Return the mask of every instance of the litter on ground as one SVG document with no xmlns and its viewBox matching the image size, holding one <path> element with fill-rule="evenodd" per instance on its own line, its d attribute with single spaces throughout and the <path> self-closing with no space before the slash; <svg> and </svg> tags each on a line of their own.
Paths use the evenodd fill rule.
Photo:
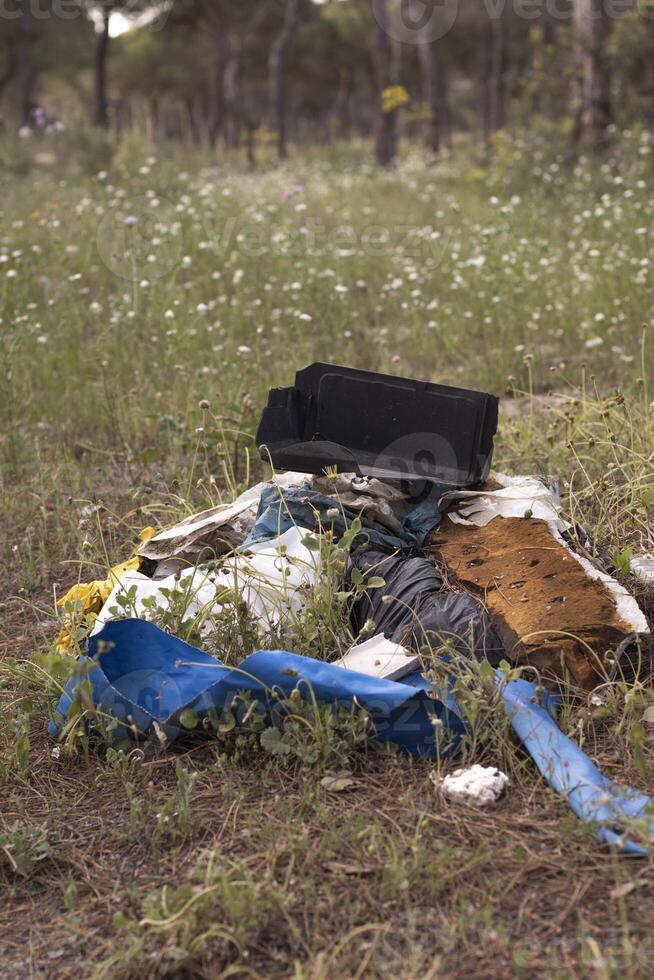
<svg viewBox="0 0 654 980">
<path fill-rule="evenodd" d="M 653 800 L 639 792 L 613 784 L 557 725 L 557 685 L 591 693 L 615 667 L 615 651 L 640 657 L 652 650 L 649 626 L 634 597 L 604 568 L 597 567 L 578 531 L 563 519 L 557 496 L 541 479 L 490 474 L 498 401 L 489 395 L 319 364 L 298 372 L 294 388 L 272 390 L 257 435 L 262 459 L 293 469 L 247 490 L 235 502 L 207 510 L 159 532 L 147 528 L 135 553 L 104 580 L 74 587 L 61 601 L 64 622 L 57 646 L 62 653 L 81 653 L 50 725 L 51 736 L 63 742 L 91 716 L 112 741 L 152 739 L 163 748 L 182 738 L 210 737 L 214 720 L 222 716 L 279 718 L 285 699 L 297 698 L 368 713 L 368 742 L 390 744 L 417 757 L 455 758 L 472 725 L 458 697 L 457 677 L 469 665 L 482 665 L 511 726 L 542 776 L 594 830 L 599 840 L 631 853 L 647 853 L 643 840 L 654 837 Z M 322 659 L 288 651 L 324 590 L 349 598 L 349 638 L 333 636 Z M 447 776 L 439 785 L 446 799 L 484 805 L 499 798 L 509 783 L 505 773 L 475 765 Z M 250 646 L 234 663 L 227 657 L 225 636 L 247 616 Z M 632 568 L 635 574 L 648 574 L 648 559 Z M 513 667 L 530 667 L 529 679 L 512 671 Z"/>
<path fill-rule="evenodd" d="M 458 769 L 442 778 L 437 785 L 446 800 L 452 803 L 461 803 L 473 806 L 485 806 L 498 802 L 505 794 L 510 782 L 509 777 L 500 770 L 476 764 L 466 769 Z"/>
</svg>

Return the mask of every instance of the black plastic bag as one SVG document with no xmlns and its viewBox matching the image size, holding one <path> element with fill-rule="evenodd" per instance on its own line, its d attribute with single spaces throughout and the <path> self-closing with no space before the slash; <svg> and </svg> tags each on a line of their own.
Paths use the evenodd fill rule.
<svg viewBox="0 0 654 980">
<path fill-rule="evenodd" d="M 428 648 L 438 649 L 448 642 L 463 655 L 473 654 L 480 659 L 486 658 L 496 666 L 504 655 L 503 647 L 491 626 L 488 615 L 482 603 L 470 595 L 446 588 L 436 567 L 428 559 L 417 557 L 390 557 L 378 551 L 367 551 L 355 558 L 354 564 L 364 575 L 364 579 L 380 575 L 385 581 L 385 587 L 372 589 L 359 600 L 353 612 L 353 626 L 357 635 L 369 619 L 375 622 L 374 635 L 381 634 L 415 652 Z"/>
</svg>

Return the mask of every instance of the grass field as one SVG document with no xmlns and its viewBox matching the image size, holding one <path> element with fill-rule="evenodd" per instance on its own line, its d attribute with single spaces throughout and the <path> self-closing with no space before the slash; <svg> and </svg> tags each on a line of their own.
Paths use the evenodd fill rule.
<svg viewBox="0 0 654 980">
<path fill-rule="evenodd" d="M 220 741 L 185 754 L 128 757 L 80 742 L 77 753 L 54 752 L 45 727 L 67 664 L 53 654 L 58 596 L 128 555 L 140 529 L 228 499 L 264 472 L 253 445 L 256 422 L 270 385 L 291 383 L 295 369 L 319 359 L 492 390 L 503 397 L 496 467 L 559 478 L 565 514 L 583 523 L 622 569 L 632 552 L 654 550 L 654 316 L 653 312 L 654 176 L 649 135 L 632 132 L 606 163 L 548 161 L 507 142 L 490 170 L 481 170 L 463 149 L 434 168 L 409 155 L 389 174 L 373 170 L 357 147 L 254 173 L 127 139 L 104 172 L 86 175 L 29 146 L 4 182 L 0 213 L 0 467 L 2 622 L 0 626 L 0 975 L 8 977 L 336 977 L 651 977 L 654 863 L 604 852 L 530 767 L 504 732 L 486 742 L 486 759 L 510 769 L 514 784 L 505 802 L 482 814 L 443 806 L 433 791 L 428 764 L 354 753 L 336 739 L 313 766 L 279 760 L 252 745 Z M 565 725 L 612 777 L 651 791 L 654 772 L 653 688 L 615 683 L 600 710 L 579 701 L 566 707 Z M 322 780 L 333 769 L 348 770 L 351 786 L 331 792 Z M 631 580 L 654 626 L 652 594 Z"/>
</svg>

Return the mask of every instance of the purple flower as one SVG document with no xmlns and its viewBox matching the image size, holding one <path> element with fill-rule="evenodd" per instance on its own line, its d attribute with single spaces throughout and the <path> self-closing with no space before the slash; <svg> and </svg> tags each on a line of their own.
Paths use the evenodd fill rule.
<svg viewBox="0 0 654 980">
<path fill-rule="evenodd" d="M 283 192 L 281 200 L 286 203 L 290 199 L 292 195 L 296 195 L 303 194 L 305 189 L 303 185 L 299 184 L 291 185 L 290 189 Z"/>
<path fill-rule="evenodd" d="M 135 226 L 138 222 L 138 217 L 134 215 L 127 215 L 123 220 L 123 224 L 127 226 L 127 227 L 131 227 Z"/>
</svg>

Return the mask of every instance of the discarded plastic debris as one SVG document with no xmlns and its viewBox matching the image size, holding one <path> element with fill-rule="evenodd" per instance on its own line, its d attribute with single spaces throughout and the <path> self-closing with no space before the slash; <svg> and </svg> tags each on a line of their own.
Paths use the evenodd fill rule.
<svg viewBox="0 0 654 980">
<path fill-rule="evenodd" d="M 420 669 L 420 661 L 419 657 L 411 655 L 409 651 L 400 645 L 389 640 L 382 635 L 377 635 L 352 647 L 344 657 L 334 662 L 338 665 L 349 670 L 391 680 L 397 680 Z"/>
<path fill-rule="evenodd" d="M 82 604 L 86 628 L 98 614 L 86 650 L 60 701 L 50 731 L 61 739 L 92 709 L 110 740 L 156 739 L 163 747 L 190 733 L 181 722 L 191 712 L 200 722 L 192 737 L 210 737 L 202 724 L 246 695 L 270 716 L 280 697 L 307 698 L 310 688 L 316 703 L 367 710 L 370 722 L 369 738 L 391 743 L 416 756 L 454 757 L 470 725 L 456 695 L 456 664 L 472 657 L 490 662 L 510 725 L 544 777 L 582 819 L 594 825 L 598 838 L 634 854 L 645 850 L 629 836 L 634 819 L 641 822 L 637 837 L 654 838 L 653 800 L 609 781 L 555 723 L 557 699 L 526 680 L 507 680 L 498 665 L 503 658 L 539 667 L 543 677 L 568 678 L 590 691 L 607 668 L 603 652 L 626 650 L 634 637 L 650 629 L 642 612 L 626 588 L 573 549 L 573 530 L 561 517 L 558 501 L 538 478 L 502 477 L 471 490 L 489 475 L 498 400 L 485 394 L 318 364 L 298 373 L 295 388 L 273 390 L 258 432 L 263 457 L 295 470 L 245 491 L 234 503 L 204 511 L 158 533 L 145 531 L 136 554 L 102 581 L 75 587 L 63 601 Z M 357 640 L 342 657 L 335 646 L 332 663 L 280 650 L 258 650 L 232 667 L 143 620 L 183 623 L 194 618 L 198 637 L 220 639 L 226 604 L 249 609 L 262 644 L 305 615 L 313 590 L 324 583 L 321 534 L 333 543 L 357 523 L 337 588 L 361 587 L 347 628 Z M 448 776 L 447 796 L 484 805 L 506 789 L 506 775 L 475 766 Z M 424 667 L 436 656 L 448 658 L 448 682 L 433 682 Z M 73 646 L 73 623 L 59 637 L 59 650 Z M 417 417 L 425 432 L 414 435 Z"/>
<path fill-rule="evenodd" d="M 498 399 L 490 394 L 315 362 L 296 374 L 294 387 L 272 389 L 255 438 L 263 458 L 277 467 L 319 474 L 329 467 L 388 480 L 409 479 L 432 482 L 452 487 L 469 487 L 484 482 L 489 472 L 498 417 Z"/>
<path fill-rule="evenodd" d="M 366 551 L 354 558 L 354 566 L 361 571 L 366 579 L 371 575 L 383 577 L 385 584 L 384 588 L 367 591 L 354 609 L 353 620 L 355 631 L 360 632 L 367 621 L 374 621 L 377 631 L 396 643 L 402 644 L 417 653 L 424 649 L 437 651 L 447 645 L 465 655 L 488 659 L 494 664 L 498 664 L 504 652 L 483 605 L 479 599 L 464 592 L 444 588 L 444 581 L 432 561 L 419 557 L 388 556 L 374 551 Z"/>
<path fill-rule="evenodd" d="M 449 513 L 430 537 L 427 552 L 434 557 L 453 582 L 482 599 L 509 660 L 535 666 L 547 677 L 573 681 L 576 686 L 589 690 L 608 676 L 608 666 L 603 658 L 630 635 L 650 633 L 647 621 L 636 601 L 621 584 L 575 552 L 561 534 L 567 527 L 559 516 L 554 500 L 545 501 L 546 489 L 540 482 L 522 478 L 510 480 L 507 495 L 501 489 L 473 495 L 450 494 L 457 511 Z M 537 507 L 545 519 L 513 516 L 516 506 L 528 505 L 527 516 Z"/>
<path fill-rule="evenodd" d="M 632 574 L 643 581 L 654 582 L 654 555 L 639 555 L 632 558 L 630 563 L 630 567 Z"/>
<path fill-rule="evenodd" d="M 175 525 L 152 536 L 137 549 L 136 555 L 158 561 L 177 557 L 193 563 L 228 553 L 241 544 L 253 526 L 259 505 L 262 489 L 269 484 L 260 484 L 245 491 L 231 504 L 218 506 L 188 517 Z M 306 475 L 298 473 L 272 474 L 269 483 L 282 487 L 302 486 L 307 481 Z"/>
<path fill-rule="evenodd" d="M 318 548 L 309 548 L 304 539 L 313 537 L 308 530 L 293 526 L 275 539 L 251 545 L 245 553 L 225 558 L 216 572 L 210 572 L 200 567 L 190 568 L 161 580 L 152 579 L 138 572 L 129 572 L 115 587 L 97 618 L 92 635 L 99 632 L 108 620 L 130 616 L 151 620 L 156 610 L 170 609 L 171 605 L 184 599 L 184 622 L 199 616 L 205 621 L 200 633 L 205 637 L 212 633 L 212 612 L 236 594 L 260 625 L 264 634 L 286 617 L 301 614 L 307 603 L 310 589 L 319 581 L 320 555 Z"/>
<path fill-rule="evenodd" d="M 448 492 L 442 499 L 443 506 L 456 501 L 456 508 L 450 512 L 449 517 L 455 523 L 483 527 L 497 516 L 506 518 L 515 517 L 559 521 L 558 508 L 549 490 L 540 480 L 529 477 L 509 477 L 497 474 L 494 480 L 502 485 L 494 490 L 465 491 L 461 490 Z"/>
<path fill-rule="evenodd" d="M 442 778 L 437 784 L 445 799 L 452 803 L 461 803 L 473 806 L 485 806 L 498 802 L 505 794 L 510 783 L 509 777 L 499 769 L 476 764 L 469 768 L 458 769 Z"/>
<path fill-rule="evenodd" d="M 336 497 L 328 496 L 312 489 L 308 482 L 301 487 L 282 489 L 272 485 L 264 488 L 254 525 L 243 546 L 246 547 L 253 543 L 272 539 L 292 526 L 299 524 L 316 532 L 331 530 L 337 538 L 341 537 L 358 517 L 364 526 L 362 538 L 368 546 L 375 546 L 389 552 L 400 550 L 415 550 L 418 546 L 416 536 L 410 532 L 398 536 L 389 531 L 386 525 L 379 524 L 375 519 L 343 506 Z M 438 523 L 439 515 L 437 510 L 431 527 Z"/>
<path fill-rule="evenodd" d="M 105 737 L 121 742 L 150 736 L 166 746 L 185 733 L 180 719 L 187 710 L 198 715 L 198 733 L 203 733 L 202 718 L 233 706 L 238 696 L 248 692 L 266 712 L 277 694 L 289 696 L 295 691 L 306 696 L 310 688 L 317 703 L 367 709 L 371 719 L 370 738 L 394 744 L 412 755 L 442 759 L 455 754 L 469 726 L 455 699 L 452 684 L 436 698 L 427 680 L 418 671 L 399 682 L 380 679 L 309 658 L 282 651 L 257 651 L 233 668 L 226 667 L 205 653 L 141 620 L 110 621 L 89 643 L 88 657 L 83 657 L 67 685 L 48 730 L 53 737 L 65 737 L 71 723 L 78 717 L 80 690 L 84 692 L 84 706 L 95 705 L 98 723 L 108 723 Z M 630 828 L 637 826 L 638 835 L 654 840 L 654 799 L 608 780 L 576 744 L 561 732 L 553 717 L 559 701 L 525 680 L 506 680 L 499 669 L 496 678 L 509 722 L 548 783 L 569 802 L 576 815 L 592 825 L 600 842 L 616 845 L 627 853 L 646 854 L 644 847 L 630 839 Z"/>
<path fill-rule="evenodd" d="M 75 652 L 74 645 L 76 629 L 76 619 L 99 613 L 106 604 L 116 586 L 126 577 L 137 572 L 141 565 L 141 559 L 136 550 L 132 557 L 124 562 L 111 568 L 106 579 L 93 581 L 88 583 L 79 583 L 71 587 L 67 593 L 57 601 L 57 605 L 64 610 L 64 622 L 56 642 L 57 653 L 64 654 Z M 147 527 L 140 532 L 139 538 L 142 543 L 147 542 L 155 533 L 154 528 Z M 66 607 L 75 606 L 75 612 L 70 616 L 66 614 Z"/>
</svg>

